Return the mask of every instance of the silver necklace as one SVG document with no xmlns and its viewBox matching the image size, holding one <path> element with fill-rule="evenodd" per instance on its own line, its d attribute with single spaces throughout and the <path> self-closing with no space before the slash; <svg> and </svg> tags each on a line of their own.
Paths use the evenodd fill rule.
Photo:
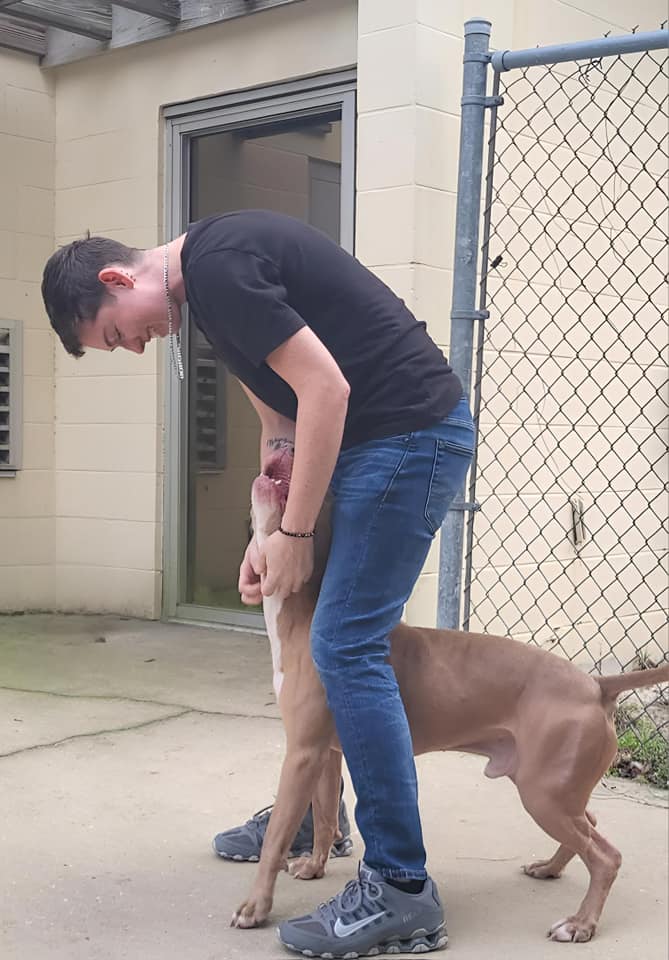
<svg viewBox="0 0 669 960">
<path fill-rule="evenodd" d="M 184 381 L 184 369 L 180 341 L 180 335 L 174 333 L 173 326 L 172 299 L 169 292 L 168 271 L 168 245 L 165 245 L 164 252 L 163 273 L 164 285 L 167 303 L 168 325 L 168 335 L 171 365 L 177 377 L 180 381 Z"/>
</svg>

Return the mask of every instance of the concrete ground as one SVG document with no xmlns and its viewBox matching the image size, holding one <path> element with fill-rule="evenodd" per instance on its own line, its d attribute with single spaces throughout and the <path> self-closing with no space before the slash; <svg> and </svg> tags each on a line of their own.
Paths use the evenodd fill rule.
<svg viewBox="0 0 669 960">
<path fill-rule="evenodd" d="M 273 923 L 255 932 L 229 928 L 229 917 L 249 886 L 255 866 L 225 863 L 211 853 L 212 834 L 239 822 L 272 800 L 282 755 L 282 729 L 272 695 L 269 653 L 266 638 L 240 632 L 102 617 L 0 616 L 0 812 L 0 957 L 4 960 L 255 960 L 290 956 L 276 943 Z M 421 804 L 431 870 L 447 906 L 451 956 L 464 960 L 543 960 L 574 951 L 582 960 L 664 960 L 667 955 L 667 816 L 662 793 L 622 781 L 608 781 L 597 789 L 593 805 L 603 832 L 623 851 L 624 863 L 594 942 L 583 945 L 555 944 L 544 939 L 549 924 L 575 910 L 586 888 L 583 865 L 574 863 L 559 882 L 536 882 L 520 874 L 521 863 L 545 856 L 554 846 L 523 812 L 510 782 L 484 780 L 480 759 L 450 753 L 420 758 Z M 302 913 L 337 892 L 352 875 L 362 850 L 357 837 L 353 859 L 333 861 L 328 878 L 310 884 L 280 876 L 272 921 Z"/>
</svg>

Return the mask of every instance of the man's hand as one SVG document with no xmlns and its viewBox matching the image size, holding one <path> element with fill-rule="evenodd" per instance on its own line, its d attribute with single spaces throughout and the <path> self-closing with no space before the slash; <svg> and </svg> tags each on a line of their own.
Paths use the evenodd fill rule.
<svg viewBox="0 0 669 960">
<path fill-rule="evenodd" d="M 240 569 L 238 587 L 242 602 L 247 605 L 258 605 L 262 603 L 261 578 L 265 573 L 266 567 L 264 558 L 259 552 L 255 537 L 253 537 L 247 547 Z"/>
<path fill-rule="evenodd" d="M 312 538 L 292 538 L 276 530 L 264 543 L 261 554 L 265 562 L 265 571 L 261 576 L 261 591 L 263 596 L 271 596 L 275 594 L 282 600 L 291 594 L 299 591 L 310 578 L 313 572 L 314 554 Z"/>
</svg>

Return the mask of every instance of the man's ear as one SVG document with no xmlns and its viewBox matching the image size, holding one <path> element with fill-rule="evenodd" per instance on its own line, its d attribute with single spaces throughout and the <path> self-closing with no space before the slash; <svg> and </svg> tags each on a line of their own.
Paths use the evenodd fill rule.
<svg viewBox="0 0 669 960">
<path fill-rule="evenodd" d="M 135 284 L 135 278 L 121 267 L 108 266 L 99 271 L 98 278 L 103 284 L 110 286 L 120 286 L 128 288 L 133 288 Z"/>
</svg>

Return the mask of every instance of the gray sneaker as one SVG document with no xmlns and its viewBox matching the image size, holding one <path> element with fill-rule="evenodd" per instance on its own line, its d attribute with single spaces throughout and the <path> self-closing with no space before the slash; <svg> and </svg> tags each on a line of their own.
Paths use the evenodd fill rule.
<svg viewBox="0 0 669 960">
<path fill-rule="evenodd" d="M 357 878 L 349 882 L 341 893 L 316 909 L 312 914 L 283 922 L 276 931 L 284 947 L 308 957 L 343 958 L 347 960 L 384 954 L 423 953 L 445 947 L 448 941 L 443 910 L 435 884 L 428 878 L 421 893 L 415 894 L 406 893 L 388 884 L 379 873 L 361 863 Z"/>
<path fill-rule="evenodd" d="M 254 862 L 259 860 L 263 842 L 273 807 L 269 806 L 258 812 L 242 826 L 233 828 L 216 835 L 213 841 L 213 848 L 216 854 L 227 860 Z M 311 805 L 300 826 L 291 846 L 288 856 L 292 858 L 311 855 L 313 844 L 313 821 Z M 334 842 L 330 857 L 343 857 L 351 855 L 352 845 L 350 824 L 343 798 L 340 797 L 339 814 L 339 827 L 342 837 Z"/>
</svg>

